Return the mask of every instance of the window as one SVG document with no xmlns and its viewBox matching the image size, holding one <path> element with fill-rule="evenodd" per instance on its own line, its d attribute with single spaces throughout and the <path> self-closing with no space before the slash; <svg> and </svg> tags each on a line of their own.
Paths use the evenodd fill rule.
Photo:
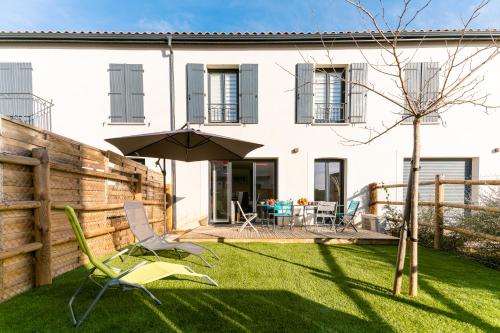
<svg viewBox="0 0 500 333">
<path fill-rule="evenodd" d="M 345 68 L 336 68 L 334 69 L 319 69 L 315 72 L 314 79 L 314 105 L 313 110 L 315 123 L 343 123 L 346 121 L 345 112 L 345 85 L 344 81 L 345 77 Z"/>
<path fill-rule="evenodd" d="M 110 64 L 109 70 L 110 80 L 110 104 L 111 108 L 110 121 L 113 123 L 144 123 L 144 110 L 143 73 L 143 68 L 141 64 Z"/>
<path fill-rule="evenodd" d="M 435 62 L 415 62 L 415 63 L 407 63 L 404 69 L 405 73 L 405 79 L 407 88 L 408 96 L 411 102 L 420 109 L 424 109 L 434 102 L 439 93 L 439 74 L 440 70 L 439 63 Z M 423 123 L 437 123 L 440 117 L 437 110 L 421 118 Z M 403 122 L 408 123 L 413 123 L 413 117 L 409 117 Z M 405 100 L 405 104 L 408 106 L 408 101 Z"/>
<path fill-rule="evenodd" d="M 339 205 L 343 205 L 344 199 L 344 164 L 342 160 L 328 159 L 323 160 L 315 160 L 314 169 L 314 201 L 338 202 Z"/>
<path fill-rule="evenodd" d="M 213 70 L 208 73 L 209 92 L 208 107 L 209 123 L 235 123 L 239 122 L 238 101 L 238 71 L 222 70 Z"/>
<path fill-rule="evenodd" d="M 8 116 L 14 119 L 22 121 L 33 125 L 33 113 L 32 68 L 31 63 L 0 63 L 0 114 Z"/>
<path fill-rule="evenodd" d="M 434 181 L 437 174 L 443 175 L 445 179 L 454 180 L 468 180 L 472 179 L 472 159 L 468 158 L 464 159 L 454 158 L 421 158 L 420 163 L 420 181 Z M 445 201 L 452 202 L 467 203 L 471 203 L 471 185 L 447 184 L 444 188 Z M 435 191 L 434 186 L 419 186 L 419 201 L 434 201 Z M 408 181 L 411 164 L 411 159 L 404 159 L 403 174 L 403 181 L 406 185 Z M 403 198 L 406 197 L 406 188 L 403 192 Z"/>
</svg>

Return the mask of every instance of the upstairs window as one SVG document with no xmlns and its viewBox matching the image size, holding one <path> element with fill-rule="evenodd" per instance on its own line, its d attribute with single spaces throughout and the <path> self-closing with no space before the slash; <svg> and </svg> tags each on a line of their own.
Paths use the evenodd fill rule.
<svg viewBox="0 0 500 333">
<path fill-rule="evenodd" d="M 423 110 L 435 101 L 439 94 L 439 85 L 440 65 L 436 62 L 414 62 L 406 64 L 404 69 L 405 77 L 405 81 L 408 97 L 411 103 L 413 103 L 417 110 Z M 440 117 L 438 111 L 436 110 L 422 117 L 422 123 L 437 123 Z M 410 117 L 404 120 L 404 123 L 413 123 L 413 117 Z M 405 98 L 405 104 L 408 108 L 408 102 Z"/>
<path fill-rule="evenodd" d="M 110 90 L 109 94 L 110 98 L 110 121 L 113 123 L 144 123 L 144 103 L 143 80 L 143 69 L 142 64 L 110 64 L 108 69 L 110 78 Z"/>
<path fill-rule="evenodd" d="M 333 69 L 317 69 L 314 74 L 314 94 L 313 119 L 315 123 L 342 123 L 346 122 L 345 105 L 345 68 L 335 68 Z"/>
<path fill-rule="evenodd" d="M 237 123 L 240 121 L 239 116 L 238 93 L 238 70 L 210 70 L 208 73 L 209 94 L 208 92 L 208 117 L 210 123 Z"/>
</svg>

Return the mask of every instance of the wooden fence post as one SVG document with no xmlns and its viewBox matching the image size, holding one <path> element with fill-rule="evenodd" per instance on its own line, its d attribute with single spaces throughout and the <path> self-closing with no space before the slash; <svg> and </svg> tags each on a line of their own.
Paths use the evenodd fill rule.
<svg viewBox="0 0 500 333">
<path fill-rule="evenodd" d="M 34 148 L 32 151 L 32 157 L 40 159 L 40 165 L 34 166 L 33 171 L 34 201 L 35 200 L 40 202 L 40 207 L 34 210 L 34 219 L 35 223 L 34 230 L 35 242 L 42 242 L 42 248 L 35 252 L 35 285 L 40 286 L 52 283 L 52 259 L 51 254 L 52 250 L 51 233 L 51 208 L 50 185 L 50 176 L 49 157 L 47 148 Z"/>
<path fill-rule="evenodd" d="M 435 180 L 435 210 L 435 214 L 434 228 L 435 226 L 434 235 L 434 249 L 440 249 L 443 235 L 444 205 L 443 207 L 444 197 L 444 186 L 442 182 L 443 178 L 441 175 L 436 175 Z"/>
<path fill-rule="evenodd" d="M 135 182 L 135 187 L 134 200 L 141 200 L 143 199 L 142 194 L 142 182 L 143 176 L 141 173 L 137 173 L 136 172 L 135 177 L 137 180 L 136 184 Z"/>
<path fill-rule="evenodd" d="M 378 198 L 378 194 L 377 183 L 370 183 L 369 186 L 369 213 L 371 214 L 378 215 L 378 203 L 377 205 Z"/>
</svg>

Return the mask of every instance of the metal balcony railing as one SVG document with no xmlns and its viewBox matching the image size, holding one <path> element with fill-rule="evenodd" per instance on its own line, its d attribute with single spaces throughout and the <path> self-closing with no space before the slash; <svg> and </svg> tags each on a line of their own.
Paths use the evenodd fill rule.
<svg viewBox="0 0 500 333">
<path fill-rule="evenodd" d="M 51 116 L 51 112 L 53 105 L 53 103 L 33 94 L 25 93 L 0 93 L 0 114 L 7 116 L 11 118 L 42 129 L 50 131 L 52 130 Z"/>
<path fill-rule="evenodd" d="M 238 104 L 209 104 L 208 110 L 209 116 L 209 123 L 236 123 L 239 121 L 238 116 Z"/>
<path fill-rule="evenodd" d="M 345 103 L 315 103 L 314 108 L 314 123 L 346 123 L 345 110 Z"/>
</svg>

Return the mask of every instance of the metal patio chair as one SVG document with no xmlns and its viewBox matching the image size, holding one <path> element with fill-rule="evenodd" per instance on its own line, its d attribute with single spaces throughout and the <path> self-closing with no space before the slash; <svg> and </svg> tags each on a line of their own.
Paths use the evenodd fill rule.
<svg viewBox="0 0 500 333">
<path fill-rule="evenodd" d="M 258 231 L 251 222 L 257 218 L 257 213 L 245 213 L 243 210 L 239 201 L 236 201 L 236 205 L 241 214 L 242 218 L 243 216 L 244 221 L 243 225 L 238 229 L 238 232 L 240 232 L 245 229 L 245 227 L 249 226 L 250 227 L 256 232 L 258 233 Z M 238 221 L 236 222 L 241 222 L 239 221 Z"/>
<path fill-rule="evenodd" d="M 337 231 L 336 224 L 337 203 L 335 202 L 323 202 L 318 205 L 317 208 L 315 219 L 315 225 L 316 227 L 320 226 L 320 223 L 318 223 L 318 220 L 321 219 L 321 225 L 324 226 L 328 224 L 328 220 L 331 224 L 331 229 L 335 229 L 335 233 Z"/>
<path fill-rule="evenodd" d="M 78 242 L 81 250 L 89 259 L 90 262 L 93 266 L 84 280 L 71 297 L 68 304 L 74 326 L 79 327 L 86 319 L 101 298 L 106 290 L 111 287 L 120 287 L 124 290 L 131 289 L 138 289 L 143 291 L 149 296 L 160 306 L 162 302 L 152 294 L 144 285 L 174 275 L 184 275 L 204 278 L 217 287 L 219 285 L 207 275 L 197 273 L 187 266 L 172 263 L 160 262 L 148 263 L 144 261 L 130 269 L 123 271 L 107 264 L 112 260 L 123 255 L 128 249 L 122 251 L 103 261 L 97 260 L 92 254 L 89 248 L 78 220 L 73 208 L 66 206 L 65 211 Z M 94 283 L 101 288 L 99 292 L 80 319 L 77 319 L 73 308 L 73 304 L 77 296 L 81 291 L 88 280 Z"/>
<path fill-rule="evenodd" d="M 289 219 L 289 223 L 288 225 L 291 231 L 293 227 L 293 201 L 289 200 L 291 201 L 278 201 L 273 205 L 275 206 L 270 206 L 271 208 L 271 212 L 273 219 L 281 217 L 283 221 L 283 227 L 284 225 L 284 219 L 287 218 Z M 274 220 L 273 222 L 273 230 L 275 225 Z"/>
<path fill-rule="evenodd" d="M 181 259 L 181 255 L 177 251 L 182 251 L 199 257 L 208 267 L 213 268 L 213 265 L 208 262 L 202 255 L 203 252 L 208 252 L 217 259 L 217 263 L 220 261 L 220 257 L 211 250 L 200 245 L 189 242 L 170 242 L 165 238 L 156 234 L 149 224 L 144 206 L 141 201 L 128 201 L 124 203 L 124 208 L 129 225 L 132 232 L 138 241 L 132 248 L 127 257 L 131 255 L 137 248 L 141 248 L 154 254 L 157 260 L 160 261 L 157 251 L 172 250 L 176 252 Z"/>
<path fill-rule="evenodd" d="M 339 219 L 339 221 L 338 225 L 343 223 L 343 229 L 340 231 L 342 232 L 351 225 L 355 231 L 358 232 L 358 231 L 355 226 L 354 223 L 355 216 L 359 207 L 360 202 L 358 201 L 353 200 L 349 203 L 348 207 L 347 212 L 343 213 L 340 212 L 336 214 Z"/>
</svg>

